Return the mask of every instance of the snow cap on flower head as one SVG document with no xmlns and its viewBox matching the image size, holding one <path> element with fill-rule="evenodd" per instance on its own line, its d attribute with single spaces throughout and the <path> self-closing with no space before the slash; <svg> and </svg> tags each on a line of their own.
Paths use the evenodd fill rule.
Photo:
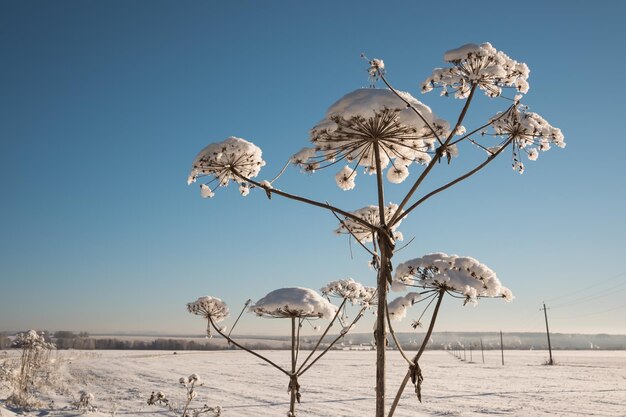
<svg viewBox="0 0 626 417">
<path fill-rule="evenodd" d="M 448 255 L 444 253 L 433 253 L 425 256 L 404 262 L 397 266 L 392 287 L 393 290 L 400 290 L 408 286 L 422 287 L 428 289 L 438 289 L 460 294 L 465 296 L 465 302 L 475 304 L 478 297 L 501 297 L 508 301 L 512 300 L 513 296 L 510 290 L 503 286 L 493 270 L 471 257 L 460 257 L 456 255 Z"/>
<path fill-rule="evenodd" d="M 398 321 L 402 320 L 406 317 L 408 308 L 412 306 L 421 299 L 421 295 L 416 292 L 410 292 L 403 296 L 398 297 L 392 301 L 388 303 L 388 307 L 387 307 L 391 320 Z"/>
<path fill-rule="evenodd" d="M 260 316 L 283 318 L 290 318 L 294 317 L 303 318 L 322 318 L 329 319 L 333 317 L 338 309 L 312 289 L 296 287 L 294 288 L 283 288 L 272 291 L 249 308 L 250 311 Z"/>
<path fill-rule="evenodd" d="M 454 97 L 462 99 L 468 97 L 472 86 L 476 85 L 490 97 L 497 97 L 501 95 L 503 87 L 513 87 L 520 93 L 527 93 L 529 89 L 528 78 L 530 70 L 526 64 L 515 61 L 501 51 L 497 51 L 490 43 L 484 43 L 480 45 L 468 44 L 444 53 L 444 60 L 452 64 L 452 67 L 434 69 L 432 75 L 421 84 L 422 93 L 430 92 L 434 87 L 442 87 L 441 94 L 447 96 L 450 88 L 454 93 Z"/>
<path fill-rule="evenodd" d="M 187 303 L 187 308 L 190 313 L 201 316 L 205 318 L 212 318 L 215 323 L 221 321 L 229 316 L 229 309 L 225 302 L 218 298 L 209 296 L 199 297 L 195 302 Z"/>
<path fill-rule="evenodd" d="M 349 300 L 352 304 L 361 303 L 366 303 L 368 304 L 372 302 L 373 295 L 369 289 L 358 282 L 351 278 L 333 281 L 329 283 L 320 290 L 324 296 L 334 296 Z"/>
<path fill-rule="evenodd" d="M 381 169 L 389 168 L 388 178 L 391 183 L 399 183 L 405 180 L 409 173 L 408 168 L 412 163 L 425 164 L 432 159 L 431 154 L 434 150 L 435 134 L 442 136 L 450 132 L 449 123 L 433 114 L 430 108 L 417 100 L 408 93 L 400 92 L 394 93 L 390 89 L 357 89 L 341 98 L 328 109 L 325 117 L 311 131 L 310 139 L 314 147 L 303 149 L 291 157 L 290 162 L 300 166 L 305 172 L 311 172 L 343 161 L 354 166 L 344 167 L 336 176 L 337 185 L 344 190 L 354 189 L 357 166 L 364 167 L 366 173 L 371 174 L 376 172 L 376 154 L 373 144 L 377 143 L 380 151 L 378 156 Z M 408 109 L 407 102 L 413 107 Z"/>
</svg>

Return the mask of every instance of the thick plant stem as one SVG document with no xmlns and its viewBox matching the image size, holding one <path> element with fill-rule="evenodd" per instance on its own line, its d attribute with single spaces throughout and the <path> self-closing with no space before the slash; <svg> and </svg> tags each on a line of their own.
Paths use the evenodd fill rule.
<svg viewBox="0 0 626 417">
<path fill-rule="evenodd" d="M 377 282 L 378 301 L 377 312 L 377 324 L 375 334 L 376 347 L 377 351 L 376 358 L 376 417 L 384 417 L 385 413 L 385 361 L 386 337 L 385 332 L 386 328 L 385 324 L 386 308 L 387 286 L 386 275 L 383 271 L 387 266 L 389 262 L 383 250 L 381 256 L 381 264 Z"/>
<path fill-rule="evenodd" d="M 292 378 L 290 381 L 290 408 L 289 412 L 290 417 L 295 417 L 295 411 L 296 395 L 297 393 L 293 378 L 296 373 L 296 318 L 292 316 L 291 320 L 292 328 L 292 334 L 291 357 L 291 374 Z"/>
<path fill-rule="evenodd" d="M 434 326 L 443 297 L 445 294 L 445 289 L 441 289 L 438 296 L 437 303 L 433 312 L 429 327 L 425 336 L 422 344 L 419 350 L 413 359 L 413 364 L 416 366 L 427 345 L 431 337 L 434 327 Z M 396 409 L 403 392 L 407 384 L 411 374 L 410 369 L 405 376 L 398 390 L 393 403 L 391 407 L 389 412 L 388 417 L 392 417 Z"/>
<path fill-rule="evenodd" d="M 384 203 L 384 190 L 382 182 L 382 170 L 380 158 L 380 151 L 378 142 L 374 142 L 374 152 L 376 167 L 377 184 L 380 226 L 377 234 L 380 251 L 380 262 L 377 280 L 377 290 L 378 298 L 376 330 L 375 329 L 376 352 L 376 417 L 384 417 L 385 413 L 385 393 L 386 389 L 385 385 L 386 369 L 386 322 L 385 322 L 387 302 L 387 280 L 391 275 L 391 258 L 393 249 L 385 220 Z"/>
</svg>

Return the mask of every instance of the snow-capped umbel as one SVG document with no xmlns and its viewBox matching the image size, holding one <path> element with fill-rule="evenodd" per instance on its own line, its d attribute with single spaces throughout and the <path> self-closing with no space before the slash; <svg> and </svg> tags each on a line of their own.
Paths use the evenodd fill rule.
<svg viewBox="0 0 626 417">
<path fill-rule="evenodd" d="M 348 279 L 333 281 L 329 283 L 324 287 L 319 290 L 326 296 L 333 296 L 343 298 L 348 300 L 353 304 L 359 303 L 366 304 L 372 304 L 374 296 L 372 288 L 364 286 L 351 278 Z"/>
<path fill-rule="evenodd" d="M 411 292 L 403 296 L 398 297 L 389 303 L 387 308 L 389 313 L 390 319 L 395 321 L 399 321 L 405 318 L 407 314 L 407 309 L 412 306 L 416 303 L 421 299 L 421 295 L 416 292 Z"/>
<path fill-rule="evenodd" d="M 502 52 L 497 50 L 489 43 L 484 43 L 480 45 L 468 44 L 444 53 L 444 60 L 455 65 L 449 68 L 434 68 L 432 75 L 421 84 L 422 93 L 430 92 L 434 87 L 442 87 L 442 95 L 448 95 L 448 87 L 452 90 L 456 98 L 468 98 L 472 85 L 476 84 L 488 97 L 496 97 L 501 95 L 502 87 L 515 87 L 518 92 L 527 94 L 529 87 L 527 80 L 530 70 L 526 64 L 515 61 Z"/>
<path fill-rule="evenodd" d="M 249 186 L 247 182 L 232 171 L 234 170 L 245 178 L 255 178 L 266 163 L 262 158 L 262 150 L 252 143 L 238 137 L 230 137 L 221 142 L 210 144 L 200 151 L 194 160 L 188 180 L 188 184 L 195 182 L 199 177 L 212 176 L 212 180 L 206 184 L 200 184 L 202 197 L 213 197 L 215 189 L 219 186 L 224 187 L 232 181 L 240 183 L 239 192 L 244 196 L 249 193 Z M 218 183 L 212 186 L 214 182 Z"/>
<path fill-rule="evenodd" d="M 250 307 L 250 311 L 260 316 L 283 318 L 322 318 L 329 319 L 333 317 L 337 310 L 337 308 L 325 299 L 320 296 L 316 291 L 306 288 L 295 287 L 293 288 L 284 288 L 275 290 L 269 293 Z"/>
<path fill-rule="evenodd" d="M 450 128 L 448 122 L 436 117 L 431 110 L 408 93 L 399 92 L 400 95 L 419 111 L 424 120 L 393 92 L 387 89 L 370 89 L 357 89 L 344 96 L 329 108 L 324 119 L 317 124 L 311 131 L 310 139 L 314 146 L 310 148 L 304 148 L 293 156 L 290 161 L 302 167 L 304 171 L 311 172 L 342 161 L 355 165 L 354 168 L 346 167 L 335 176 L 338 186 L 345 190 L 354 188 L 354 170 L 359 166 L 365 167 L 366 173 L 375 174 L 376 167 L 374 147 L 377 142 L 380 149 L 381 170 L 390 167 L 394 172 L 387 175 L 391 182 L 400 183 L 408 176 L 408 167 L 411 163 L 426 164 L 432 159 L 429 153 L 433 151 L 435 136 L 432 131 L 431 127 L 441 136 L 447 134 Z"/>
<path fill-rule="evenodd" d="M 359 223 L 349 218 L 345 218 L 340 225 L 334 232 L 338 234 L 352 234 L 358 240 L 363 243 L 372 242 L 374 230 L 370 229 Z M 379 206 L 369 205 L 350 213 L 364 220 L 375 227 L 381 226 Z M 384 213 L 386 223 L 388 223 L 397 211 L 398 205 L 390 202 L 385 208 Z M 403 220 L 400 220 L 391 227 L 394 239 L 400 241 L 404 239 L 402 233 L 396 230 Z"/>
<path fill-rule="evenodd" d="M 229 309 L 225 302 L 218 298 L 209 296 L 199 297 L 195 302 L 187 303 L 187 308 L 190 313 L 201 316 L 205 318 L 210 318 L 215 322 L 221 321 L 229 316 Z"/>
<path fill-rule="evenodd" d="M 537 113 L 527 112 L 519 105 L 512 108 L 503 114 L 499 113 L 491 120 L 494 133 L 498 136 L 512 137 L 513 155 L 513 169 L 517 171 L 521 174 L 524 170 L 524 165 L 520 160 L 519 155 L 522 151 L 526 153 L 529 160 L 533 161 L 537 159 L 540 151 L 547 151 L 554 145 L 560 148 L 564 148 L 566 144 L 561 130 L 552 126 Z"/>
<path fill-rule="evenodd" d="M 393 286 L 393 290 L 403 290 L 407 285 L 431 289 L 443 289 L 447 291 L 464 295 L 467 302 L 475 303 L 479 297 L 501 297 L 509 301 L 513 298 L 511 291 L 502 286 L 494 271 L 474 258 L 468 257 L 460 257 L 456 255 L 448 255 L 444 253 L 434 253 L 402 263 L 397 266 Z"/>
</svg>

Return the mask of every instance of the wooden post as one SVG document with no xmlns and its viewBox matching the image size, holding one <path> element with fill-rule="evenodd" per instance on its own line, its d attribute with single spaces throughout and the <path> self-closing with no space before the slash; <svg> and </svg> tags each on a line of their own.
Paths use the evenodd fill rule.
<svg viewBox="0 0 626 417">
<path fill-rule="evenodd" d="M 480 342 L 482 358 L 482 362 L 483 364 L 485 363 L 484 356 L 484 350 L 482 338 L 481 337 Z"/>
<path fill-rule="evenodd" d="M 500 331 L 500 338 L 501 352 L 501 356 L 502 364 L 504 367 L 504 357 L 503 340 L 502 331 Z"/>
<path fill-rule="evenodd" d="M 547 309 L 544 301 L 543 305 L 543 309 L 545 318 L 547 337 L 549 350 L 549 365 L 553 365 L 553 361 L 551 347 L 550 335 L 549 331 L 547 315 Z"/>
</svg>

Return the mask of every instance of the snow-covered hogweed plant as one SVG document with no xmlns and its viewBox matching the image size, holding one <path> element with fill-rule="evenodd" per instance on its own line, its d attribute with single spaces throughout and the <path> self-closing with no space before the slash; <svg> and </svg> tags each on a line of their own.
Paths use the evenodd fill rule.
<svg viewBox="0 0 626 417">
<path fill-rule="evenodd" d="M 374 288 L 364 286 L 351 278 L 331 282 L 321 289 L 322 295 L 311 289 L 298 287 L 277 289 L 269 293 L 250 306 L 248 301 L 241 312 L 247 311 L 259 317 L 291 319 L 291 368 L 284 368 L 257 352 L 237 342 L 231 335 L 240 315 L 227 335 L 215 322 L 226 317 L 228 308 L 224 302 L 214 297 L 206 296 L 188 304 L 188 311 L 206 318 L 209 325 L 231 344 L 261 359 L 287 376 L 289 380 L 288 391 L 290 395 L 290 403 L 289 416 L 296 416 L 296 403 L 300 403 L 301 398 L 299 378 L 330 350 L 358 321 L 362 317 L 365 310 L 375 304 L 376 294 Z M 304 360 L 298 363 L 298 358 L 301 347 L 300 330 L 304 322 L 318 319 L 331 320 Z M 341 328 L 338 336 L 334 337 L 321 352 L 317 352 L 335 321 L 340 322 Z M 347 301 L 360 305 L 360 312 L 349 322 L 342 312 Z M 331 296 L 342 300 L 338 307 L 329 301 Z M 161 397 L 153 393 L 156 402 Z"/>
<path fill-rule="evenodd" d="M 261 188 L 269 198 L 276 195 L 330 211 L 340 223 L 336 233 L 349 235 L 372 256 L 371 265 L 377 273 L 375 290 L 364 297 L 357 283 L 336 281 L 321 290 L 325 296 L 341 297 L 342 305 L 335 310 L 313 308 L 314 314 L 286 299 L 283 304 L 261 300 L 249 309 L 263 316 L 291 318 L 295 345 L 297 325 L 315 314 L 342 322 L 339 338 L 352 327 L 353 323 L 344 323 L 341 311 L 346 302 L 357 303 L 364 308 L 376 305 L 376 329 L 374 335 L 377 347 L 376 398 L 376 417 L 385 417 L 385 345 L 387 331 L 393 336 L 399 350 L 409 365 L 409 369 L 388 415 L 392 416 L 408 379 L 413 381 L 419 399 L 422 377 L 418 362 L 430 338 L 443 296 L 448 294 L 472 303 L 482 297 L 513 297 L 490 269 L 471 258 L 434 254 L 408 261 L 398 266 L 394 281 L 392 260 L 397 251 L 396 242 L 404 238 L 397 229 L 403 219 L 429 199 L 469 178 L 487 166 L 508 148 L 512 150 L 514 169 L 521 173 L 524 167 L 519 154 L 526 153 L 529 160 L 536 160 L 540 151 L 565 146 L 564 136 L 560 130 L 529 109 L 522 99 L 529 89 L 529 68 L 487 43 L 465 45 L 444 53 L 448 68 L 436 68 L 421 85 L 422 94 L 439 88 L 442 96 L 462 99 L 462 107 L 454 123 L 441 119 L 426 105 L 407 92 L 396 90 L 387 79 L 385 63 L 380 59 L 369 60 L 367 71 L 372 86 L 381 81 L 386 88 L 364 88 L 347 93 L 329 107 L 324 116 L 309 132 L 310 145 L 293 154 L 288 162 L 307 173 L 318 172 L 328 167 L 337 167 L 333 179 L 342 190 L 356 190 L 358 169 L 375 177 L 376 193 L 374 204 L 357 210 L 340 208 L 326 201 L 319 201 L 278 188 L 276 184 L 286 167 L 271 179 L 256 180 L 265 164 L 259 147 L 242 139 L 232 137 L 203 149 L 194 160 L 189 178 L 190 183 L 203 176 L 211 177 L 211 182 L 201 185 L 201 194 L 206 197 L 213 196 L 215 188 L 237 182 L 242 194 L 247 195 L 252 188 Z M 408 358 L 395 338 L 392 322 L 407 315 L 407 307 L 436 298 L 433 314 L 420 349 L 413 359 Z M 486 115 L 477 126 L 466 126 L 466 117 L 479 89 L 490 99 L 498 99 L 505 104 L 499 113 Z M 435 186 L 425 178 L 449 165 L 459 165 L 463 154 L 477 149 L 483 160 L 467 159 L 473 162 L 457 176 Z M 419 172 L 399 203 L 387 203 L 384 187 L 399 187 L 408 181 L 412 170 Z M 291 371 L 273 365 L 289 376 L 292 398 L 291 415 L 295 415 L 294 390 L 299 398 L 297 379 L 308 367 L 296 369 L 293 362 Z M 421 288 L 420 293 L 409 293 L 388 303 L 388 291 L 393 282 L 394 290 L 410 285 Z M 218 315 L 189 310 L 208 319 L 208 323 L 231 341 L 216 325 Z M 513 98 L 505 97 L 505 88 L 516 94 Z M 427 303 L 424 313 L 432 303 Z"/>
</svg>

